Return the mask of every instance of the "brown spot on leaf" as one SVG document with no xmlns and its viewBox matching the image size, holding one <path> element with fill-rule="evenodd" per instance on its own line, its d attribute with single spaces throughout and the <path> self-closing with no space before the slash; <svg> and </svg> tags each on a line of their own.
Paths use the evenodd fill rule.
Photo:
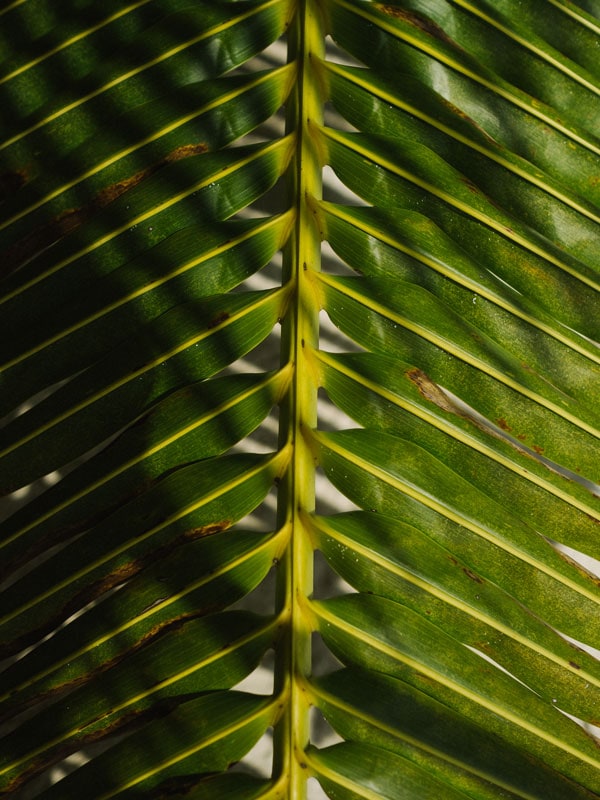
<svg viewBox="0 0 600 800">
<path fill-rule="evenodd" d="M 484 583 L 483 579 L 481 578 L 473 572 L 468 568 L 463 566 L 462 570 L 467 577 L 477 583 L 482 584 Z"/>
<path fill-rule="evenodd" d="M 585 568 L 582 564 L 571 558 L 562 550 L 555 550 L 561 559 L 567 563 L 583 576 L 591 581 L 595 586 L 600 587 L 600 578 L 596 575 Z M 574 648 L 580 650 L 582 648 Z"/>
<path fill-rule="evenodd" d="M 544 450 L 544 448 L 538 445 L 533 444 L 532 447 L 533 450 L 540 455 L 543 454 Z"/>
<path fill-rule="evenodd" d="M 222 311 L 215 316 L 207 325 L 207 329 L 211 329 L 216 327 L 229 318 L 229 313 L 225 311 Z"/>
<path fill-rule="evenodd" d="M 169 154 L 165 157 L 165 163 L 174 162 L 186 158 L 204 153 L 208 151 L 207 145 L 203 143 L 196 143 L 192 144 L 188 144 L 177 147 Z"/>
<path fill-rule="evenodd" d="M 580 665 L 573 661 L 569 661 L 569 665 L 575 669 L 579 670 L 581 667 Z"/>
<path fill-rule="evenodd" d="M 496 424 L 503 430 L 509 432 L 512 430 L 511 428 L 506 421 L 505 418 L 501 417 L 496 420 Z"/>
<path fill-rule="evenodd" d="M 41 553 L 45 552 L 55 545 L 65 542 L 98 523 L 131 500 L 148 490 L 156 483 L 156 479 L 146 479 L 130 490 L 114 497 L 112 503 L 104 508 L 102 512 L 81 517 L 77 523 L 58 527 L 43 536 L 38 537 L 27 549 L 21 550 L 16 557 L 3 560 L 0 564 L 0 581 L 30 561 Z M 151 414 L 136 421 L 128 430 L 143 423 Z"/>
<path fill-rule="evenodd" d="M 197 539 L 216 534 L 225 530 L 231 526 L 231 520 L 224 520 L 216 523 L 190 529 L 190 530 L 184 533 L 182 538 L 193 541 Z"/>
<path fill-rule="evenodd" d="M 159 623 L 150 630 L 136 643 L 123 652 L 106 661 L 93 670 L 41 693 L 33 695 L 11 706 L 6 702 L 4 713 L 0 715 L 0 722 L 3 723 L 31 707 L 59 697 L 94 681 L 101 675 L 114 667 L 125 659 L 154 642 L 171 631 L 177 631 L 189 622 L 220 609 L 216 604 L 212 606 L 206 606 L 202 608 Z"/>
</svg>

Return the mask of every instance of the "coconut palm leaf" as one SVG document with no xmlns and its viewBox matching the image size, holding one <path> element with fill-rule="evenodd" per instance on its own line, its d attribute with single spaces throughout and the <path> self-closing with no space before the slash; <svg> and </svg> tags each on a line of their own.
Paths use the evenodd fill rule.
<svg viewBox="0 0 600 800">
<path fill-rule="evenodd" d="M 0 538 L 1 796 L 58 798 L 300 798 L 324 792 L 329 798 L 588 800 L 600 794 L 600 756 L 594 726 L 600 722 L 600 591 L 592 560 L 599 559 L 599 234 L 600 5 L 594 0 L 394 0 L 223 0 L 193 4 L 182 0 L 52 4 L 44 0 L 7 0 L 0 5 L 0 203 L 0 489 L 4 497 Z M 272 734 L 272 757 L 259 770 L 245 755 Z M 274 654 L 272 687 L 258 690 L 248 680 Z"/>
</svg>

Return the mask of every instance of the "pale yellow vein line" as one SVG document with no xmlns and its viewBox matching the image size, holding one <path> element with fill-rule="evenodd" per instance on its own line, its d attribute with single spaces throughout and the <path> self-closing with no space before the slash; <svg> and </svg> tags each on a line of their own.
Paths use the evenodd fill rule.
<svg viewBox="0 0 600 800">
<path fill-rule="evenodd" d="M 148 768 L 142 773 L 99 796 L 97 800 L 109 800 L 120 795 L 129 789 L 188 758 L 198 753 L 202 750 L 241 730 L 262 718 L 268 719 L 272 725 L 278 716 L 278 712 L 281 706 L 281 697 L 276 697 L 272 702 L 263 704 L 255 711 L 232 724 L 218 730 L 213 734 L 195 745 L 191 746 L 162 762 L 155 764 L 152 768 Z"/>
<path fill-rule="evenodd" d="M 0 298 L 0 305 L 6 302 L 80 258 L 96 250 L 114 239 L 121 234 L 175 205 L 182 200 L 198 191 L 199 189 L 227 176 L 255 160 L 261 158 L 272 151 L 282 149 L 281 157 L 284 162 L 291 156 L 294 141 L 290 138 L 275 141 L 243 158 L 227 167 L 221 168 L 215 173 L 144 212 L 102 236 L 83 249 L 66 258 Z"/>
<path fill-rule="evenodd" d="M 586 670 L 582 671 L 573 667 L 569 660 L 538 644 L 531 638 L 520 633 L 513 628 L 479 608 L 475 608 L 459 598 L 447 592 L 431 581 L 404 567 L 399 563 L 377 553 L 333 528 L 324 520 L 317 525 L 317 529 L 322 531 L 337 542 L 341 543 L 360 557 L 380 567 L 395 577 L 412 584 L 446 604 L 498 631 L 504 635 L 575 675 L 579 678 L 600 687 L 600 679 Z"/>
<path fill-rule="evenodd" d="M 537 328 L 558 341 L 595 362 L 600 363 L 600 354 L 592 351 L 573 338 L 566 335 L 558 328 L 554 327 L 522 310 L 483 284 L 476 282 L 458 271 L 448 267 L 445 263 L 437 260 L 424 251 L 414 248 L 387 234 L 375 226 L 370 224 L 362 219 L 358 220 L 346 211 L 344 207 L 323 203 L 322 206 L 328 214 L 344 221 L 355 228 L 391 246 L 428 266 L 440 274 L 448 277 L 476 293 L 501 308 L 513 314 L 532 326 Z"/>
<path fill-rule="evenodd" d="M 281 622 L 281 618 L 276 618 L 260 628 L 240 638 L 180 671 L 163 679 L 146 689 L 128 697 L 104 712 L 93 720 L 94 724 L 109 716 L 115 715 L 132 705 L 148 700 L 155 694 L 207 667 L 235 652 L 254 640 L 261 638 L 271 630 L 275 635 L 278 626 Z M 16 760 L 0 769 L 0 775 L 11 771 L 52 747 L 75 736 L 81 735 L 85 736 L 85 727 L 91 723 L 87 719 L 83 725 L 78 725 L 21 756 Z"/>
<path fill-rule="evenodd" d="M 392 659 L 407 665 L 411 669 L 423 674 L 474 703 L 559 749 L 596 768 L 600 768 L 600 762 L 581 750 L 526 719 L 505 706 L 501 706 L 486 697 L 433 668 L 401 652 L 367 632 L 338 617 L 320 604 L 317 609 L 312 603 L 312 612 L 317 619 L 344 630 L 350 635 L 354 635 L 357 640 Z"/>
<path fill-rule="evenodd" d="M 219 33 L 245 21 L 270 6 L 279 4 L 281 0 L 269 0 L 262 6 L 253 8 L 225 22 L 218 24 L 196 36 L 172 48 L 140 66 L 130 70 L 91 92 L 61 108 L 23 131 L 21 131 L 0 145 L 0 151 L 14 144 L 37 130 L 58 119 L 65 114 L 79 107 L 129 79 L 143 73 L 148 69 L 161 63 L 195 45 Z"/>
<path fill-rule="evenodd" d="M 566 75 L 572 80 L 582 85 L 592 93 L 600 94 L 600 86 L 590 81 L 586 76 L 581 74 L 565 63 L 557 59 L 539 47 L 534 45 L 525 37 L 503 24 L 468 0 L 454 0 L 455 3 L 481 19 L 488 25 L 499 31 L 536 56 L 547 63 L 558 71 Z"/>
<path fill-rule="evenodd" d="M 323 136 L 358 154 L 394 174 L 407 180 L 478 220 L 530 252 L 546 260 L 596 290 L 600 292 L 600 284 L 596 279 L 585 275 L 524 235 L 498 221 L 491 216 L 458 198 L 444 189 L 439 187 L 420 177 L 407 169 L 403 168 L 354 139 L 350 139 L 347 134 L 325 127 L 321 132 Z"/>
<path fill-rule="evenodd" d="M 11 444 L 0 452 L 0 458 L 5 456 L 86 408 L 156 367 L 219 331 L 235 323 L 254 312 L 262 305 L 269 305 L 288 294 L 288 288 L 280 288 L 261 293 L 257 299 L 229 316 L 226 320 L 212 328 L 193 335 L 166 352 L 160 353 L 142 366 L 126 374 L 77 403 L 37 429 L 28 433 L 21 439 Z"/>
<path fill-rule="evenodd" d="M 238 566 L 251 559 L 262 550 L 273 552 L 281 552 L 280 540 L 289 538 L 289 531 L 284 528 L 254 549 L 244 552 L 241 556 L 237 556 L 225 564 L 220 566 L 208 575 L 204 575 L 201 579 L 188 585 L 181 591 L 151 606 L 136 616 L 125 621 L 116 628 L 108 632 L 48 667 L 22 684 L 18 685 L 7 694 L 0 696 L 0 701 L 6 700 L 13 694 L 34 683 L 42 680 L 56 671 L 129 629 L 135 625 L 182 599 L 199 588 L 234 570 Z M 160 527 L 146 533 L 152 536 Z"/>
<path fill-rule="evenodd" d="M 369 7 L 362 8 L 353 6 L 343 0 L 333 0 L 340 6 L 370 22 L 395 37 L 408 43 L 433 57 L 438 61 L 482 86 L 491 92 L 501 97 L 509 103 L 535 117 L 592 152 L 600 155 L 600 144 L 567 127 L 561 120 L 556 119 L 545 112 L 543 108 L 538 108 L 523 94 L 513 87 L 501 85 L 490 78 L 486 78 L 435 47 L 428 46 L 419 36 L 414 36 L 400 30 L 391 23 L 379 18 L 375 19 Z"/>
<path fill-rule="evenodd" d="M 306 690 L 314 705 L 320 708 L 319 701 L 324 702 L 341 710 L 351 717 L 359 719 L 368 725 L 409 743 L 434 756 L 482 778 L 514 793 L 515 787 L 498 777 L 476 767 L 472 764 L 466 764 L 459 758 L 454 757 L 411 735 L 399 728 L 391 725 L 355 706 L 351 705 L 335 695 L 314 684 L 308 684 Z M 524 800 L 539 800 L 539 794 L 533 795 L 520 789 L 518 796 Z M 321 774 L 325 774 L 318 762 L 318 766 L 312 766 L 313 770 Z M 314 763 L 309 752 L 306 757 L 310 765 Z M 375 800 L 381 800 L 379 793 Z"/>
<path fill-rule="evenodd" d="M 0 17 L 29 1 L 27 0 L 15 0 L 14 2 L 0 11 Z"/>
<path fill-rule="evenodd" d="M 0 549 L 26 534 L 32 529 L 43 523 L 69 506 L 100 488 L 132 467 L 155 455 L 163 449 L 168 447 L 177 441 L 240 404 L 247 398 L 262 391 L 268 391 L 270 386 L 273 385 L 273 394 L 282 395 L 289 382 L 291 366 L 287 365 L 276 374 L 261 382 L 248 391 L 234 397 L 230 401 L 222 403 L 211 411 L 198 417 L 191 423 L 178 429 L 173 433 L 137 455 L 122 463 L 112 470 L 80 491 L 72 495 L 25 526 L 12 534 L 0 544 Z"/>
<path fill-rule="evenodd" d="M 457 345 L 452 341 L 436 333 L 427 327 L 397 313 L 392 309 L 373 299 L 365 297 L 362 293 L 338 282 L 323 273 L 319 273 L 318 279 L 335 290 L 359 303 L 373 312 L 396 323 L 420 336 L 438 347 L 486 373 L 507 386 L 557 414 L 595 437 L 600 439 L 600 432 L 591 424 L 581 419 L 567 409 L 546 398 L 525 386 L 517 380 L 510 377 L 472 353 Z"/>
<path fill-rule="evenodd" d="M 428 114 L 413 104 L 377 86 L 370 81 L 338 64 L 328 62 L 324 65 L 328 71 L 335 74 L 378 97 L 386 103 L 394 106 L 422 120 L 426 123 L 488 158 L 514 174 L 595 222 L 600 223 L 600 216 L 596 209 L 583 204 L 582 198 L 577 198 L 565 193 L 564 188 L 554 184 L 547 175 L 542 176 L 534 170 L 533 165 L 513 154 L 514 161 L 499 151 L 500 146 L 494 143 L 495 147 L 487 147 L 464 135 L 443 123 L 437 118 Z"/>
<path fill-rule="evenodd" d="M 108 314 L 158 288 L 173 279 L 182 275 L 201 264 L 231 250 L 247 241 L 260 236 L 273 227 L 279 228 L 283 231 L 289 223 L 291 212 L 287 212 L 287 218 L 271 218 L 264 223 L 208 251 L 203 253 L 180 266 L 173 271 L 123 296 L 84 319 L 64 329 L 49 339 L 39 343 L 34 347 L 8 362 L 0 366 L 0 370 L 4 371 L 10 368 L 60 341 L 64 338 L 99 320 Z"/>
<path fill-rule="evenodd" d="M 600 510 L 592 507 L 533 472 L 484 443 L 471 434 L 426 410 L 416 403 L 372 381 L 353 369 L 338 361 L 325 351 L 320 351 L 314 355 L 318 361 L 371 391 L 396 406 L 405 410 L 448 434 L 458 441 L 481 453 L 568 504 L 600 522 Z"/>
<path fill-rule="evenodd" d="M 562 12 L 571 17 L 580 24 L 589 28 L 594 32 L 600 34 L 600 25 L 597 20 L 583 11 L 583 9 L 579 8 L 572 2 L 567 5 L 560 0 L 546 0 Z"/>
<path fill-rule="evenodd" d="M 216 108 L 221 108 L 228 102 L 242 96 L 247 92 L 264 83 L 276 80 L 280 77 L 290 79 L 296 65 L 290 64 L 260 77 L 249 84 L 221 95 L 215 100 L 170 123 L 151 135 L 131 146 L 106 158 L 72 180 L 62 185 L 27 207 L 21 210 L 5 221 L 0 223 L 0 231 L 86 180 L 122 159 L 178 129 L 197 117 Z M 287 71 L 291 74 L 286 76 Z"/>
<path fill-rule="evenodd" d="M 321 434 L 313 434 L 316 443 L 320 446 L 326 447 L 342 458 L 350 460 L 358 468 L 401 493 L 413 498 L 428 508 L 453 521 L 541 572 L 571 590 L 591 601 L 595 604 L 599 603 L 598 594 L 563 575 L 557 570 L 543 563 L 506 539 L 499 536 L 492 530 L 485 527 L 475 518 L 468 517 L 453 508 L 444 501 L 435 497 L 418 486 L 369 462 L 364 458 L 348 451 L 342 446 L 328 438 L 324 442 Z"/>
<path fill-rule="evenodd" d="M 41 593 L 32 597 L 0 619 L 0 623 L 4 625 L 22 614 L 44 602 L 57 593 L 67 588 L 117 557 L 127 553 L 134 546 L 151 538 L 157 533 L 217 499 L 224 496 L 237 487 L 242 485 L 261 473 L 269 471 L 277 472 L 282 463 L 287 458 L 285 449 L 267 459 L 263 459 L 256 465 L 204 495 L 199 499 L 180 508 L 158 524 L 131 539 L 124 537 L 125 541 L 99 556 L 93 561 L 84 565 Z M 174 601 L 172 597 L 161 605 L 163 607 Z M 138 619 L 143 618 L 143 613 Z M 190 590 L 186 589 L 184 593 Z"/>
<path fill-rule="evenodd" d="M 7 82 L 30 69 L 42 63 L 47 59 L 53 56 L 99 30 L 140 7 L 154 0 L 139 0 L 130 6 L 121 10 L 106 18 L 100 22 L 60 43 L 59 45 L 9 73 L 0 79 L 0 85 Z M 11 8 L 2 10 L 1 15 Z"/>
</svg>

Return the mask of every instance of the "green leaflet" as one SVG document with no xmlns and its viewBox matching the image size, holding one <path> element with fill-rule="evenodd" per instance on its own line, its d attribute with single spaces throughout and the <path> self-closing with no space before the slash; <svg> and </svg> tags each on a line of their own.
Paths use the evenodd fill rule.
<svg viewBox="0 0 600 800">
<path fill-rule="evenodd" d="M 315 688 L 315 701 L 328 719 L 344 737 L 360 744 L 360 750 L 369 755 L 365 758 L 355 748 L 353 758 L 339 762 L 338 771 L 349 775 L 356 761 L 386 760 L 390 751 L 400 754 L 410 765 L 400 763 L 395 783 L 395 793 L 401 792 L 404 785 L 403 777 L 406 767 L 424 787 L 433 778 L 443 783 L 445 788 L 436 787 L 439 792 L 457 790 L 482 798 L 542 796 L 558 800 L 566 796 L 589 798 L 590 793 L 561 776 L 554 768 L 539 761 L 532 762 L 531 754 L 525 761 L 517 750 L 486 729 L 466 720 L 424 691 L 389 676 L 348 669 L 334 673 L 318 682 Z M 377 778 L 388 770 L 370 770 L 371 781 Z M 455 736 L 460 724 L 461 737 Z M 418 789 L 412 789 L 418 797 Z"/>
</svg>

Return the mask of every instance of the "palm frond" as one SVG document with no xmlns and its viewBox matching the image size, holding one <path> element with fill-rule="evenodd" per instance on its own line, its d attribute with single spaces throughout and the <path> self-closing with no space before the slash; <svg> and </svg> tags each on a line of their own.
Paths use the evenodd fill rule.
<svg viewBox="0 0 600 800">
<path fill-rule="evenodd" d="M 247 0 L 192 4 L 178 0 L 70 4 L 59 11 L 44 0 L 19 0 L 1 5 L 0 252 L 0 487 L 7 513 L 0 534 L 1 790 L 4 796 L 64 798 L 167 797 L 302 798 L 312 776 L 330 798 L 592 799 L 600 792 L 600 756 L 592 728 L 600 719 L 600 591 L 588 559 L 600 559 L 598 257 L 600 72 L 597 61 L 600 14 L 596 1 L 373 0 Z M 273 761 L 262 777 L 231 769 L 272 729 Z M 253 693 L 238 687 L 274 651 L 273 691 Z M 316 550 L 345 585 L 329 597 L 312 575 Z M 325 747 L 310 733 L 313 706 L 343 741 Z M 310 648 L 318 635 L 338 665 L 319 675 Z M 329 515 L 321 472 L 352 508 Z M 321 396 L 352 426 L 319 424 Z M 53 772 L 77 753 L 88 761 L 57 782 Z M 334 349 L 319 334 L 325 315 L 339 333 Z M 270 61 L 264 50 L 286 41 L 288 62 Z M 239 603 L 257 591 L 267 601 L 259 612 Z M 278 434 L 258 440 L 277 419 Z"/>
</svg>

